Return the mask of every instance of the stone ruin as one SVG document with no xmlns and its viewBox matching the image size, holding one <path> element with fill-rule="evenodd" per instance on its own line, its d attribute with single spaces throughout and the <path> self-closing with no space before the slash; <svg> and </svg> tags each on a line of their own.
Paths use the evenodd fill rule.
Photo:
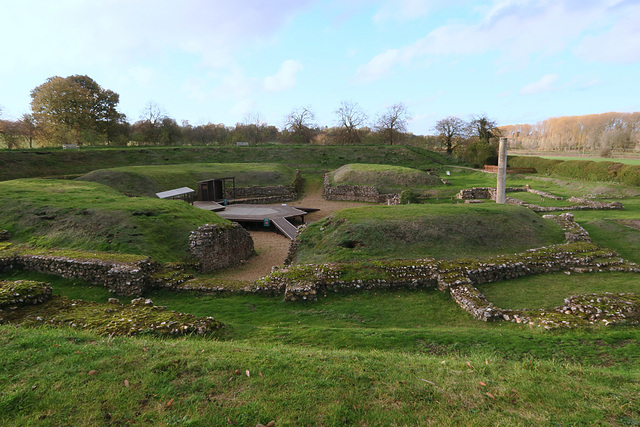
<svg viewBox="0 0 640 427">
<path fill-rule="evenodd" d="M 516 198 L 505 196 L 505 203 L 515 205 L 526 207 L 536 212 L 552 212 L 563 211 L 586 210 L 620 210 L 624 209 L 623 205 L 619 202 L 604 202 L 596 201 L 586 198 L 570 197 L 567 201 L 578 204 L 571 206 L 547 206 L 545 207 L 525 202 Z M 481 203 L 484 199 L 496 200 L 497 195 L 497 191 L 495 187 L 473 187 L 473 188 L 461 190 L 455 197 L 468 203 Z M 505 192 L 527 192 L 539 195 L 544 198 L 548 198 L 556 200 L 561 200 L 564 198 L 542 191 L 533 189 L 527 185 L 523 187 L 509 187 L 505 188 Z"/>
<path fill-rule="evenodd" d="M 189 248 L 191 255 L 200 262 L 200 272 L 205 273 L 239 264 L 254 254 L 254 243 L 249 233 L 237 223 L 232 223 L 232 226 L 222 226 L 215 224 L 206 224 L 198 228 L 198 230 L 192 232 L 189 238 Z"/>
</svg>

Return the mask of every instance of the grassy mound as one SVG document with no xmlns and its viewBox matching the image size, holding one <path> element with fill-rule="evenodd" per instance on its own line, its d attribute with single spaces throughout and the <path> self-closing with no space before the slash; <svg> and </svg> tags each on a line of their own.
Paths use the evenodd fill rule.
<svg viewBox="0 0 640 427">
<path fill-rule="evenodd" d="M 379 191 L 385 192 L 409 187 L 414 188 L 440 184 L 440 180 L 437 177 L 416 169 L 405 167 L 388 165 L 372 164 L 362 164 L 354 163 L 345 165 L 334 171 L 331 175 L 332 182 L 337 185 L 344 184 L 352 185 L 371 186 L 378 188 Z"/>
<path fill-rule="evenodd" d="M 74 181 L 27 179 L 0 182 L 0 229 L 8 229 L 15 242 L 50 248 L 54 247 L 147 255 L 159 261 L 182 261 L 188 258 L 188 241 L 189 233 L 205 223 L 228 223 L 214 213 L 196 208 L 184 202 L 145 198 L 129 198 L 110 188 L 97 183 Z"/>
<path fill-rule="evenodd" d="M 544 220 L 528 209 L 509 205 L 482 204 L 478 205 L 421 205 L 379 206 L 345 209 L 308 226 L 299 236 L 300 242 L 295 259 L 296 263 L 316 263 L 372 259 L 405 259 L 430 257 L 449 259 L 471 256 L 484 256 L 520 252 L 530 248 L 564 242 L 564 233 L 554 222 Z"/>
<path fill-rule="evenodd" d="M 82 176 L 78 180 L 97 182 L 113 188 L 128 196 L 146 196 L 155 197 L 155 193 L 181 187 L 189 187 L 195 190 L 197 181 L 226 177 L 235 177 L 236 186 L 243 187 L 254 185 L 268 186 L 285 185 L 291 185 L 296 171 L 284 165 L 269 163 L 230 163 L 226 164 L 216 163 L 195 163 L 188 164 L 161 166 L 135 166 L 96 170 Z"/>
</svg>

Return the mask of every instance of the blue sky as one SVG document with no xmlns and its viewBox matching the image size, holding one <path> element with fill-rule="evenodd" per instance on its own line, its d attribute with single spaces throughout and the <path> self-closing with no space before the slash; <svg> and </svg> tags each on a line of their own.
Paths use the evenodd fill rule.
<svg viewBox="0 0 640 427">
<path fill-rule="evenodd" d="M 0 62 L 0 101 L 3 119 L 14 119 L 30 111 L 30 91 L 50 77 L 84 74 L 120 95 L 119 109 L 133 123 L 151 100 L 177 121 L 188 120 L 191 124 L 222 123 L 231 126 L 257 114 L 267 122 L 282 128 L 285 116 L 295 108 L 308 106 L 315 112 L 317 124 L 331 126 L 337 121 L 334 112 L 343 100 L 357 102 L 372 120 L 392 104 L 404 102 L 412 116 L 408 129 L 415 134 L 430 134 L 435 122 L 451 114 L 466 119 L 475 114 L 485 114 L 502 125 L 535 122 L 557 116 L 640 111 L 640 0 L 498 0 L 494 1 L 426 0 L 367 1 L 363 0 L 234 0 L 0 0 L 3 20 L 0 30 L 3 52 Z"/>
</svg>

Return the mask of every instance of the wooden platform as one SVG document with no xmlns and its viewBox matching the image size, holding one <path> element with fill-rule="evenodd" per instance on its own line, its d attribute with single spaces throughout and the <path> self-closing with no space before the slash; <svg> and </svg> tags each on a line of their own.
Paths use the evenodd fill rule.
<svg viewBox="0 0 640 427">
<path fill-rule="evenodd" d="M 210 201 L 193 201 L 193 206 L 206 210 L 217 212 L 225 210 L 226 207 L 216 202 Z"/>
<path fill-rule="evenodd" d="M 297 235 L 299 229 L 288 220 L 299 216 L 303 222 L 307 211 L 287 205 L 268 205 L 246 204 L 233 204 L 225 207 L 213 202 L 194 202 L 194 206 L 204 209 L 213 210 L 208 208 L 215 204 L 224 208 L 215 212 L 221 217 L 232 221 L 241 222 L 251 222 L 264 223 L 266 219 L 271 223 L 286 236 L 293 240 Z"/>
</svg>

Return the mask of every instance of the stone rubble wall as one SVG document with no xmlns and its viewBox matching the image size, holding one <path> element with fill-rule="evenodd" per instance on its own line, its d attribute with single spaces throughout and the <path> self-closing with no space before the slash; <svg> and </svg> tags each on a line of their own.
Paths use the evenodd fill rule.
<svg viewBox="0 0 640 427">
<path fill-rule="evenodd" d="M 22 254 L 0 260 L 0 269 L 19 269 L 54 275 L 69 279 L 80 279 L 99 286 L 105 286 L 109 291 L 119 295 L 132 296 L 139 296 L 148 288 L 149 277 L 157 265 L 149 259 L 133 263 L 125 263 L 95 259 L 79 259 L 50 255 L 38 255 Z"/>
<path fill-rule="evenodd" d="M 591 200 L 587 198 L 570 197 L 567 201 L 579 204 L 570 206 L 549 206 L 545 207 L 525 202 L 519 199 L 507 196 L 504 203 L 526 207 L 536 212 L 552 212 L 582 210 L 620 210 L 624 209 L 623 205 L 619 202 L 604 202 Z M 484 199 L 496 200 L 496 187 L 475 187 L 468 189 L 462 189 L 455 197 L 462 200 L 466 203 L 477 203 Z M 544 197 L 556 200 L 561 200 L 564 198 L 542 191 L 533 189 L 527 185 L 523 187 L 509 187 L 504 190 L 507 192 L 517 192 L 524 191 Z"/>
<path fill-rule="evenodd" d="M 254 243 L 249 233 L 237 223 L 233 223 L 228 226 L 222 226 L 215 224 L 206 224 L 191 233 L 189 240 L 189 248 L 191 255 L 200 262 L 200 272 L 205 273 L 240 264 L 254 253 Z"/>
<path fill-rule="evenodd" d="M 323 188 L 323 198 L 327 200 L 340 201 L 356 201 L 376 203 L 385 203 L 389 205 L 399 204 L 400 196 L 397 194 L 381 194 L 376 187 L 370 186 L 346 185 L 342 185 L 332 186 L 330 181 L 329 174 L 325 174 Z"/>
<path fill-rule="evenodd" d="M 235 190 L 235 198 L 244 200 L 238 200 L 237 203 L 258 204 L 279 203 L 283 203 L 297 200 L 304 187 L 304 181 L 302 178 L 300 170 L 296 170 L 292 183 L 288 186 L 281 185 L 277 186 L 258 186 L 236 187 Z M 234 195 L 234 190 L 231 188 L 225 188 L 225 198 L 232 199 Z"/>
<path fill-rule="evenodd" d="M 11 236 L 8 230 L 0 230 L 0 242 L 5 241 L 9 241 L 11 238 Z"/>
<path fill-rule="evenodd" d="M 584 241 L 589 242 L 591 241 L 589 233 L 577 223 L 575 221 L 574 215 L 571 213 L 564 213 L 559 215 L 542 215 L 544 219 L 552 220 L 562 227 L 565 232 L 565 238 L 567 242 L 571 242 Z"/>
<path fill-rule="evenodd" d="M 18 307 L 30 305 L 37 305 L 50 299 L 52 295 L 52 289 L 50 285 L 46 283 L 26 280 L 20 280 L 16 281 L 0 281 L 0 313 L 4 310 L 13 310 Z M 0 316 L 0 324 L 2 320 Z"/>
</svg>

